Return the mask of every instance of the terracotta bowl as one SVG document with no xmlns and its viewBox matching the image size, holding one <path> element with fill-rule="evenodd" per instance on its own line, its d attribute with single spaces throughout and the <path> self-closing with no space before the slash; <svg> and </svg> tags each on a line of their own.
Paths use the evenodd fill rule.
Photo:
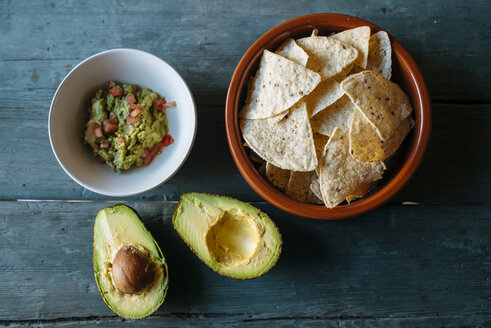
<svg viewBox="0 0 491 328">
<path fill-rule="evenodd" d="M 429 139 L 431 126 L 431 111 L 429 94 L 420 71 L 415 62 L 404 47 L 390 34 L 393 52 L 393 80 L 403 88 L 413 103 L 415 126 L 388 165 L 388 169 L 376 189 L 362 199 L 330 209 L 323 206 L 304 203 L 291 199 L 273 186 L 258 171 L 251 161 L 245 148 L 239 127 L 238 113 L 244 102 L 248 78 L 255 74 L 264 49 L 273 51 L 286 39 L 291 37 L 296 39 L 310 35 L 313 29 L 319 29 L 319 35 L 325 35 L 361 26 L 370 26 L 372 34 L 383 29 L 367 21 L 352 16 L 324 13 L 326 14 L 314 14 L 298 17 L 285 22 L 271 29 L 257 40 L 247 51 L 238 64 L 232 77 L 227 96 L 225 113 L 226 129 L 229 147 L 234 160 L 240 172 L 249 185 L 262 197 L 271 204 L 287 212 L 303 217 L 319 219 L 340 219 L 360 215 L 381 205 L 397 193 L 409 180 L 417 168 L 422 158 Z"/>
</svg>

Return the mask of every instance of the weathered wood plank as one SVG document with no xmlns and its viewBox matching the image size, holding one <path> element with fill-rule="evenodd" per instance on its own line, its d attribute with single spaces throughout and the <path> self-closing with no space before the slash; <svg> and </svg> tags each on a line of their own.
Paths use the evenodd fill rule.
<svg viewBox="0 0 491 328">
<path fill-rule="evenodd" d="M 257 318 L 255 315 L 239 314 L 230 315 L 224 314 L 209 315 L 198 313 L 189 315 L 184 314 L 162 315 L 154 315 L 144 320 L 135 321 L 122 319 L 115 317 L 75 318 L 65 320 L 27 321 L 0 321 L 0 325 L 5 325 L 9 327 L 80 327 L 93 326 L 116 327 L 237 327 L 262 328 L 266 326 L 271 327 L 329 328 L 331 327 L 342 328 L 378 327 L 382 328 L 389 327 L 415 327 L 424 328 L 445 327 L 449 328 L 488 327 L 491 323 L 488 315 L 476 314 L 469 316 L 436 316 L 399 318 L 401 317 L 385 317 L 381 318 L 367 317 L 346 318 L 342 317 L 318 317 L 314 318 L 296 317 Z"/>
<path fill-rule="evenodd" d="M 488 150 L 491 146 L 491 105 L 459 105 L 433 104 L 433 131 L 430 144 L 425 158 L 419 170 L 404 190 L 392 200 L 393 204 L 408 201 L 427 203 L 458 203 L 487 204 L 491 201 L 491 194 L 488 189 L 491 184 L 491 154 Z M 59 166 L 51 151 L 47 134 L 47 108 L 23 107 L 19 108 L 7 107 L 0 110 L 0 149 L 4 155 L 3 159 L 0 163 L 0 199 L 110 199 L 85 190 L 70 179 Z M 262 200 L 245 182 L 236 168 L 229 152 L 226 140 L 223 116 L 223 99 L 201 96 L 196 98 L 198 109 L 198 132 L 195 145 L 188 160 L 182 168 L 170 181 L 156 189 L 141 195 L 132 197 L 132 199 L 175 200 L 185 191 L 199 191 L 230 195 L 249 201 Z"/>
<path fill-rule="evenodd" d="M 133 47 L 148 51 L 166 59 L 180 70 L 192 76 L 191 83 L 196 83 L 193 79 L 203 80 L 205 86 L 211 85 L 224 95 L 234 67 L 244 52 L 260 35 L 281 22 L 300 15 L 316 12 L 338 12 L 362 17 L 385 28 L 398 38 L 414 56 L 421 67 L 434 99 L 439 100 L 469 101 L 482 103 L 491 101 L 491 92 L 487 86 L 491 83 L 488 55 L 491 48 L 489 17 L 491 13 L 489 1 L 481 0 L 470 3 L 456 0 L 450 1 L 399 1 L 395 2 L 377 1 L 344 1 L 335 3 L 322 1 L 306 2 L 286 2 L 279 0 L 263 3 L 228 1 L 163 1 L 159 2 L 133 1 L 129 3 L 108 0 L 103 7 L 97 0 L 73 2 L 40 1 L 35 3 L 23 1 L 4 1 L 0 3 L 0 44 L 0 59 L 23 65 L 22 60 L 64 59 L 76 62 L 98 51 L 118 47 Z M 14 89 L 24 86 L 21 79 L 9 80 Z"/>
<path fill-rule="evenodd" d="M 490 1 L 368 1 L 348 0 L 339 2 L 187 0 L 181 1 L 56 1 L 0 1 L 0 149 L 0 199 L 18 198 L 100 200 L 96 202 L 24 202 L 0 201 L 0 326 L 145 326 L 263 327 L 267 325 L 310 327 L 486 327 L 491 326 L 490 300 L 491 182 L 491 131 L 491 68 L 488 64 L 491 45 Z M 311 12 L 338 12 L 362 17 L 388 30 L 404 44 L 421 67 L 433 100 L 433 136 L 424 162 L 408 186 L 386 206 L 349 221 L 323 222 L 296 218 L 264 203 L 256 203 L 274 218 L 284 238 L 284 251 L 277 266 L 265 276 L 251 281 L 236 281 L 216 275 L 191 253 L 172 228 L 171 216 L 179 196 L 185 191 L 203 191 L 233 196 L 249 201 L 262 200 L 243 180 L 228 153 L 223 118 L 225 95 L 234 67 L 248 47 L 268 29 L 288 19 Z M 163 249 L 170 267 L 170 290 L 164 306 L 151 318 L 137 322 L 121 320 L 109 311 L 97 293 L 92 272 L 92 224 L 98 209 L 113 203 L 78 186 L 65 175 L 52 155 L 47 135 L 47 116 L 51 97 L 63 77 L 76 64 L 95 52 L 118 47 L 130 47 L 145 50 L 163 58 L 180 71 L 195 93 L 199 114 L 197 141 L 189 159 L 179 173 L 165 185 L 143 195 L 132 197 L 129 204 L 138 210 Z M 422 206 L 396 205 L 404 201 L 422 202 Z"/>
<path fill-rule="evenodd" d="M 216 316 L 219 324 L 241 325 L 248 322 L 253 326 L 260 326 L 269 321 L 288 326 L 295 322 L 305 326 L 341 323 L 345 326 L 353 326 L 362 322 L 382 325 L 386 323 L 402 326 L 420 325 L 425 319 L 437 326 L 485 325 L 489 320 L 491 305 L 489 295 L 491 208 L 487 206 L 386 206 L 358 218 L 344 221 L 326 222 L 302 219 L 288 215 L 268 205 L 259 204 L 276 222 L 283 236 L 283 253 L 276 267 L 261 278 L 245 281 L 238 281 L 217 275 L 198 260 L 172 229 L 171 216 L 176 204 L 172 202 L 129 202 L 139 211 L 145 223 L 161 246 L 169 264 L 170 286 L 166 302 L 149 324 L 156 325 L 164 321 L 179 327 L 182 323 L 197 323 L 201 319 L 212 327 Z M 18 320 L 64 320 L 75 326 L 77 318 L 95 320 L 100 316 L 111 321 L 112 314 L 98 295 L 92 274 L 92 227 L 95 215 L 107 202 L 5 202 L 0 203 L 0 321 L 6 324 Z M 109 322 L 101 321 L 102 325 L 120 325 L 119 321 Z"/>
</svg>

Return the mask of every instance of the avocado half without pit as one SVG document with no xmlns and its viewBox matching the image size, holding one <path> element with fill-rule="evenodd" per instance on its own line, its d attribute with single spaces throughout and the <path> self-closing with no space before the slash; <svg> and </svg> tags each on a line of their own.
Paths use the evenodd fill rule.
<svg viewBox="0 0 491 328">
<path fill-rule="evenodd" d="M 275 264 L 281 252 L 281 235 L 273 222 L 266 214 L 249 204 L 231 198 L 199 193 L 187 193 L 182 196 L 173 217 L 174 227 L 181 237 L 201 260 L 216 272 L 234 279 L 249 279 L 258 277 L 270 270 Z"/>
<path fill-rule="evenodd" d="M 134 210 L 124 204 L 102 209 L 96 217 L 94 228 L 94 254 L 93 258 L 95 279 L 100 293 L 104 301 L 114 313 L 122 317 L 132 319 L 138 319 L 146 317 L 158 309 L 163 302 L 167 291 L 168 281 L 167 265 L 159 247 Z"/>
</svg>

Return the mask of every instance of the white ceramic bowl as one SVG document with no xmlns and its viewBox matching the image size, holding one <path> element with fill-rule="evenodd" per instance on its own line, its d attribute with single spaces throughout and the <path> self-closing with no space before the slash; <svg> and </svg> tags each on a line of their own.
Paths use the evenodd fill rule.
<svg viewBox="0 0 491 328">
<path fill-rule="evenodd" d="M 196 108 L 191 91 L 179 73 L 163 60 L 151 54 L 139 50 L 129 49 L 113 49 L 96 54 L 81 62 L 64 78 L 53 97 L 49 115 L 49 136 L 52 149 L 60 165 L 70 177 L 82 186 L 96 193 L 111 196 L 127 196 L 141 193 L 156 187 L 171 178 L 179 169 L 185 161 L 193 145 L 196 132 L 197 121 Z M 175 140 L 170 146 L 163 148 L 162 154 L 158 155 L 149 166 L 144 166 L 115 174 L 107 165 L 100 164 L 92 155 L 91 149 L 83 143 L 85 124 L 88 118 L 87 103 L 98 89 L 105 87 L 108 81 L 114 81 L 134 84 L 154 90 L 169 101 L 176 101 L 177 106 L 167 110 L 169 132 Z"/>
</svg>

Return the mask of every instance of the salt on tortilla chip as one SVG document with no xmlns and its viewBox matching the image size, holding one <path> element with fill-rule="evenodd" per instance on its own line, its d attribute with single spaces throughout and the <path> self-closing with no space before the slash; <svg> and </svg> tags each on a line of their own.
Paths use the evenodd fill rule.
<svg viewBox="0 0 491 328">
<path fill-rule="evenodd" d="M 269 182 L 278 189 L 284 192 L 286 191 L 290 177 L 291 171 L 282 169 L 277 167 L 270 163 L 266 163 L 266 176 Z"/>
<path fill-rule="evenodd" d="M 305 99 L 310 117 L 315 115 L 327 107 L 331 105 L 344 95 L 344 91 L 340 87 L 339 83 L 334 80 L 330 79 L 326 79 L 319 84 Z"/>
<path fill-rule="evenodd" d="M 295 62 L 305 67 L 309 57 L 307 53 L 299 46 L 293 38 L 288 38 L 275 52 L 275 53 Z"/>
<path fill-rule="evenodd" d="M 374 182 L 363 183 L 359 185 L 356 189 L 351 191 L 349 195 L 346 197 L 346 201 L 349 203 L 354 200 L 360 198 L 364 197 L 371 189 L 377 185 L 377 181 L 372 181 Z"/>
<path fill-rule="evenodd" d="M 392 135 L 384 141 L 382 141 L 376 131 L 363 114 L 359 110 L 355 110 L 351 121 L 349 133 L 350 152 L 353 157 L 362 162 L 376 162 L 385 160 L 393 154 L 397 150 L 407 134 L 415 124 L 411 117 L 408 117 L 401 122 Z"/>
<path fill-rule="evenodd" d="M 367 64 L 367 60 L 369 49 L 369 44 L 371 29 L 367 26 L 363 26 L 361 27 L 355 28 L 338 33 L 329 37 L 336 39 L 356 48 L 359 52 L 359 57 L 354 63 L 363 68 L 366 68 Z"/>
<path fill-rule="evenodd" d="M 253 81 L 252 91 L 249 90 L 245 105 L 239 113 L 240 118 L 256 119 L 269 118 L 274 116 L 283 112 L 292 106 L 300 99 L 314 90 L 314 89 L 320 82 L 320 75 L 308 69 L 303 66 L 267 50 L 264 50 L 258 71 Z"/>
<path fill-rule="evenodd" d="M 385 31 L 381 31 L 376 33 L 371 36 L 369 42 L 369 46 L 368 59 L 366 68 L 381 74 L 387 79 L 391 79 L 392 53 L 391 44 L 390 39 L 388 35 Z"/>
<path fill-rule="evenodd" d="M 356 108 L 354 104 L 351 101 L 348 96 L 344 95 L 335 103 L 319 113 L 311 119 L 311 125 L 313 130 L 317 132 L 325 135 L 330 136 L 336 127 L 348 130 L 353 112 Z"/>
<path fill-rule="evenodd" d="M 395 83 L 388 80 L 378 73 L 370 71 L 366 71 L 353 75 L 351 75 L 340 84 L 342 88 L 351 100 L 375 128 L 377 133 L 380 137 L 384 141 L 390 137 L 395 131 L 403 120 L 411 114 L 412 107 L 408 97 L 402 89 Z"/>
<path fill-rule="evenodd" d="M 249 147 L 253 149 L 256 153 L 268 162 L 282 169 L 306 172 L 314 170 L 318 164 L 313 139 L 312 132 L 306 108 L 305 102 L 301 101 L 289 110 L 289 113 L 280 120 L 274 118 L 268 119 L 242 119 L 240 123 L 242 134 Z"/>
<path fill-rule="evenodd" d="M 322 202 L 311 190 L 310 186 L 313 180 L 317 179 L 317 175 L 314 171 L 308 172 L 297 172 L 293 171 L 291 173 L 286 192 L 284 193 L 289 197 L 299 201 L 317 204 L 322 204 Z"/>
<path fill-rule="evenodd" d="M 313 180 L 310 186 L 311 191 L 314 193 L 314 194 L 321 202 L 323 205 L 323 200 L 322 195 L 320 189 L 320 185 L 318 177 L 317 178 Z"/>
<path fill-rule="evenodd" d="M 358 51 L 353 47 L 335 39 L 323 36 L 310 36 L 297 40 L 297 44 L 305 50 L 309 57 L 306 67 L 317 73 L 319 73 L 322 79 L 330 78 L 340 73 L 345 68 L 354 63 L 358 56 Z"/>
<path fill-rule="evenodd" d="M 318 174 L 320 181 L 320 188 L 324 202 L 328 208 L 332 208 L 343 202 L 351 193 L 354 190 L 362 184 L 378 180 L 382 177 L 385 166 L 383 162 L 371 163 L 363 163 L 350 156 L 349 151 L 349 147 L 348 132 L 337 128 L 333 132 L 324 152 L 324 155 L 319 164 Z"/>
</svg>

